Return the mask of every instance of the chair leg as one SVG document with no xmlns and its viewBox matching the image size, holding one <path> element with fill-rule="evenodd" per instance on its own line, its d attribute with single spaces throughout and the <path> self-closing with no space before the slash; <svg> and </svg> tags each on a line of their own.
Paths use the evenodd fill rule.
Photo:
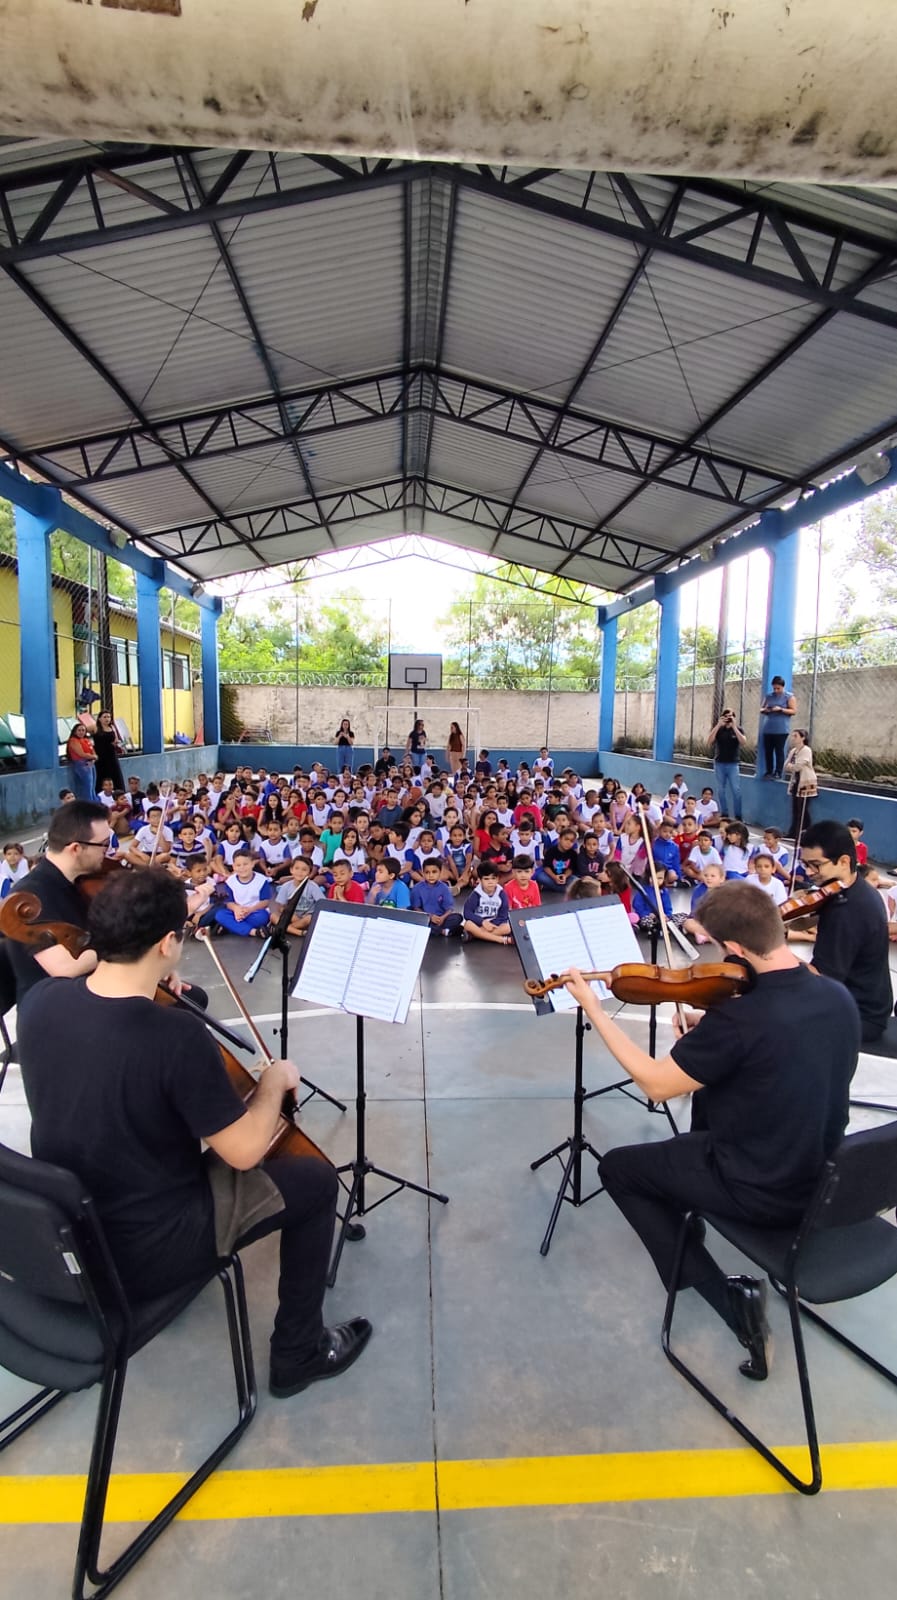
<svg viewBox="0 0 897 1600">
<path fill-rule="evenodd" d="M 128 1358 L 115 1365 L 104 1379 L 96 1425 L 72 1593 L 75 1600 L 88 1600 L 86 1583 L 93 1585 L 89 1600 L 101 1600 L 121 1581 L 233 1448 L 250 1423 L 255 1412 L 257 1397 L 242 1266 L 236 1255 L 220 1267 L 218 1275 L 224 1294 L 238 1408 L 238 1421 L 178 1491 L 106 1570 L 99 1569 L 99 1556 L 107 1497 Z"/>
<path fill-rule="evenodd" d="M 802 1479 L 753 1432 L 731 1409 L 671 1348 L 671 1331 L 688 1233 L 694 1214 L 690 1213 L 685 1219 L 678 1241 L 661 1331 L 661 1343 L 665 1355 L 675 1369 L 730 1425 L 759 1454 L 794 1488 L 806 1495 L 818 1494 L 822 1484 L 822 1472 L 807 1361 L 800 1320 L 799 1300 L 793 1288 L 787 1295 L 803 1409 L 811 1472 L 809 1480 Z"/>
<path fill-rule="evenodd" d="M 57 1404 L 66 1396 L 65 1391 L 43 1389 L 33 1396 L 15 1411 L 0 1422 L 0 1452 L 6 1448 L 23 1434 L 37 1421 Z"/>
<path fill-rule="evenodd" d="M 2 1052 L 0 1052 L 0 1091 L 2 1089 L 12 1055 L 13 1046 L 8 1032 L 4 1018 L 0 1015 L 0 1040 L 2 1040 Z"/>
<path fill-rule="evenodd" d="M 797 1303 L 801 1314 L 822 1329 L 880 1375 L 893 1384 L 897 1386 L 897 1373 L 880 1362 L 866 1350 L 858 1345 L 844 1333 L 820 1315 L 804 1301 L 798 1298 Z M 784 1298 L 788 1298 L 787 1288 L 774 1278 L 770 1278 L 773 1287 Z"/>
</svg>

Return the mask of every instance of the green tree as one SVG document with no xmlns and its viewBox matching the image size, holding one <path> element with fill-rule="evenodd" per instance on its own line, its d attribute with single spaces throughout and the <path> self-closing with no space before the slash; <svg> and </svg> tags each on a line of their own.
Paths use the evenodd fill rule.
<svg viewBox="0 0 897 1600">
<path fill-rule="evenodd" d="M 369 682 L 383 681 L 385 677 L 387 636 L 385 628 L 367 616 L 363 596 L 357 589 L 344 590 L 339 600 L 322 604 L 305 612 L 303 618 L 305 636 L 299 648 L 299 670 L 331 674 L 355 675 Z"/>
<path fill-rule="evenodd" d="M 532 581 L 539 580 L 541 593 L 526 599 L 502 577 L 500 567 L 495 575 L 477 575 L 464 595 L 458 597 L 439 621 L 450 651 L 446 666 L 448 674 L 467 675 L 511 690 L 539 686 L 573 676 L 592 687 L 597 681 L 600 657 L 600 642 L 594 609 L 603 597 L 601 592 L 578 585 L 585 603 L 574 603 L 564 593 L 552 595 L 543 592 L 555 586 L 563 590 L 563 583 L 531 572 Z"/>
</svg>

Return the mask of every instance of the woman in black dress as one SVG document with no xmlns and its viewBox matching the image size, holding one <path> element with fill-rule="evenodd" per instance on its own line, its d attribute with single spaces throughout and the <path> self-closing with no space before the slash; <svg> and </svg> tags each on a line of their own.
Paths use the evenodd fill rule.
<svg viewBox="0 0 897 1600">
<path fill-rule="evenodd" d="M 95 781 L 98 792 L 105 778 L 111 778 L 114 790 L 124 790 L 125 786 L 119 757 L 123 752 L 123 746 L 114 725 L 112 713 L 106 709 L 99 713 L 93 740 L 96 752 Z"/>
</svg>

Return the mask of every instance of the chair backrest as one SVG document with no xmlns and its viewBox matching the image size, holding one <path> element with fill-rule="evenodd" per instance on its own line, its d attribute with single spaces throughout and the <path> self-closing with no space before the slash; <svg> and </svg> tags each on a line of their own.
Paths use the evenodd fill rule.
<svg viewBox="0 0 897 1600">
<path fill-rule="evenodd" d="M 86 1198 L 80 1180 L 66 1170 L 27 1157 L 0 1145 L 0 1277 L 32 1293 L 54 1300 L 83 1301 L 78 1241 Z"/>
<path fill-rule="evenodd" d="M 833 1154 L 822 1182 L 824 1192 L 821 1206 L 814 1219 L 814 1226 L 823 1228 L 849 1226 L 866 1220 L 897 1206 L 897 1121 L 876 1128 L 868 1129 L 846 1136 Z"/>
</svg>

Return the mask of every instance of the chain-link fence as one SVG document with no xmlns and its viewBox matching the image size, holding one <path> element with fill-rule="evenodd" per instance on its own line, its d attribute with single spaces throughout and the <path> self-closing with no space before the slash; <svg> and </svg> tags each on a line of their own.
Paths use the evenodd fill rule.
<svg viewBox="0 0 897 1600">
<path fill-rule="evenodd" d="M 439 623 L 439 641 L 422 646 L 416 608 L 387 603 L 381 609 L 352 595 L 311 606 L 306 592 L 289 589 L 250 593 L 226 610 L 221 629 L 222 737 L 228 740 L 331 745 L 342 717 L 348 716 L 359 745 L 373 745 L 387 728 L 389 740 L 403 743 L 414 704 L 412 691 L 388 690 L 388 655 L 434 649 L 443 656 L 442 691 L 419 696 L 433 748 L 447 741 L 450 721 L 457 721 L 471 746 L 595 748 L 597 733 L 597 691 L 600 673 L 600 638 L 593 607 L 517 598 L 514 591 L 451 603 Z M 433 595 L 421 596 L 421 606 L 432 611 Z M 438 594 L 439 568 L 434 563 L 434 593 Z"/>
</svg>

